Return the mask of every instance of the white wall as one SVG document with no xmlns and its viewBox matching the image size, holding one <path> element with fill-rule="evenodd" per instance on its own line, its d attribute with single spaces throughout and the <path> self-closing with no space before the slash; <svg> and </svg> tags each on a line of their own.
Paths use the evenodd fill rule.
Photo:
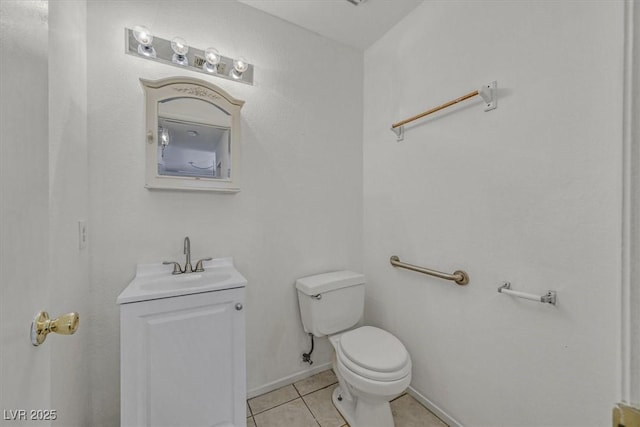
<svg viewBox="0 0 640 427">
<path fill-rule="evenodd" d="M 49 50 L 54 53 L 49 56 L 49 188 L 50 274 L 51 296 L 48 310 L 53 317 L 72 311 L 80 313 L 80 327 L 73 337 L 52 336 L 45 344 L 51 347 L 51 364 L 56 368 L 51 370 L 51 406 L 59 412 L 55 425 L 67 427 L 89 425 L 90 408 L 89 365 L 90 311 L 89 248 L 80 249 L 78 238 L 78 220 L 88 220 L 89 191 L 87 127 L 86 4 L 84 0 L 52 1 L 49 5 Z"/>
<path fill-rule="evenodd" d="M 50 409 L 50 346 L 32 347 L 29 337 L 29 327 L 36 312 L 47 309 L 49 298 L 48 267 L 48 241 L 49 237 L 48 208 L 48 84 L 47 60 L 48 33 L 46 1 L 0 1 L 0 51 L 3 57 L 0 61 L 0 360 L 0 408 L 7 411 L 22 409 Z M 50 425 L 48 421 L 27 421 L 13 424 Z"/>
<path fill-rule="evenodd" d="M 309 344 L 300 322 L 294 283 L 297 277 L 338 269 L 362 270 L 362 53 L 331 41 L 236 2 L 133 2 L 89 1 L 88 6 L 88 121 L 91 203 L 92 331 L 96 337 L 91 346 L 92 426 L 116 425 L 119 415 L 119 321 L 116 297 L 133 277 L 136 263 L 184 259 L 181 246 L 184 236 L 190 236 L 193 259 L 206 256 L 234 256 L 237 267 L 248 279 L 246 311 L 249 391 L 309 368 L 299 360 Z M 153 79 L 183 74 L 207 79 L 246 102 L 242 112 L 242 191 L 236 195 L 153 191 L 144 189 L 144 144 L 145 138 L 143 90 L 138 78 Z M 179 35 L 196 47 L 216 46 L 225 56 L 246 56 L 255 66 L 255 86 L 247 86 L 124 55 L 124 26 L 145 25 L 163 39 Z M 330 345 L 322 339 L 314 353 L 315 366 L 330 361 Z"/>
<path fill-rule="evenodd" d="M 394 332 L 406 344 L 414 362 L 413 388 L 465 426 L 596 426 L 609 424 L 611 407 L 619 397 L 620 341 L 623 9 L 623 2 L 483 2 L 425 2 L 365 52 L 364 115 L 364 261 L 368 284 L 367 319 Z M 498 109 L 485 114 L 480 100 L 473 100 L 407 127 L 405 141 L 397 144 L 389 124 L 466 93 L 495 79 L 501 89 Z M 404 261 L 446 271 L 465 269 L 471 277 L 466 287 L 390 266 L 388 260 L 395 253 Z M 558 292 L 558 307 L 513 298 L 496 293 L 499 285 L 508 279 L 515 290 L 541 294 L 552 288 Z"/>
</svg>

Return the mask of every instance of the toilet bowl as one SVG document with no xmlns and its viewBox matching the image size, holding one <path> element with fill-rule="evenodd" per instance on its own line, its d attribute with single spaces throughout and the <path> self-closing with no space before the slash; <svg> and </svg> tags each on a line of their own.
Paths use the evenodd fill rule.
<svg viewBox="0 0 640 427">
<path fill-rule="evenodd" d="M 332 401 L 351 427 L 390 427 L 394 425 L 389 402 L 404 392 L 411 382 L 411 360 L 405 348 L 399 340 L 391 334 L 381 329 L 369 326 L 364 326 L 347 332 L 330 336 L 329 339 L 335 350 L 333 367 L 340 384 L 334 391 Z"/>
<path fill-rule="evenodd" d="M 404 345 L 392 334 L 382 329 L 371 326 L 356 326 L 362 318 L 364 306 L 364 275 L 348 271 L 338 271 L 297 279 L 296 284 L 304 331 L 318 337 L 328 336 L 334 350 L 333 369 L 339 381 L 338 387 L 334 390 L 332 399 L 335 406 L 351 427 L 393 427 L 394 423 L 389 402 L 406 390 L 411 380 L 411 359 Z"/>
</svg>

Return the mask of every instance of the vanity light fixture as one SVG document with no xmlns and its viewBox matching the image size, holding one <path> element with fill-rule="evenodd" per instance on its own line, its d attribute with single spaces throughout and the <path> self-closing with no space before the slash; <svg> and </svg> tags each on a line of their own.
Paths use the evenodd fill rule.
<svg viewBox="0 0 640 427">
<path fill-rule="evenodd" d="M 149 30 L 149 29 L 143 26 L 135 26 L 132 31 L 134 39 L 138 42 L 137 50 L 138 54 L 148 57 L 155 58 L 157 57 L 156 51 L 152 44 L 153 42 L 153 34 Z"/>
<path fill-rule="evenodd" d="M 171 47 L 174 53 L 172 57 L 172 62 L 176 64 L 184 66 L 189 64 L 188 59 L 186 56 L 189 50 L 189 46 L 187 44 L 185 40 L 179 37 L 174 37 L 171 41 Z"/>
<path fill-rule="evenodd" d="M 214 73 L 217 72 L 217 67 L 220 62 L 220 54 L 218 50 L 212 47 L 210 47 L 204 50 L 205 63 L 203 65 L 203 70 L 210 73 Z"/>
<path fill-rule="evenodd" d="M 221 55 L 216 48 L 210 47 L 203 50 L 187 44 L 185 40 L 180 37 L 175 37 L 171 40 L 155 37 L 145 26 L 136 26 L 131 29 L 125 27 L 125 53 L 141 58 L 156 61 L 209 75 L 227 79 L 247 84 L 253 85 L 254 66 L 241 56 L 234 58 Z"/>
</svg>

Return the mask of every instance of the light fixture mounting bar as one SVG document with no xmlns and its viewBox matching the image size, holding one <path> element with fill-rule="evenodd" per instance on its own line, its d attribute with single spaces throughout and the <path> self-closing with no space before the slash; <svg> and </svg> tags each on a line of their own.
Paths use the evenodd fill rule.
<svg viewBox="0 0 640 427">
<path fill-rule="evenodd" d="M 201 73 L 207 75 L 243 83 L 249 85 L 253 85 L 254 65 L 248 64 L 247 70 L 238 78 L 232 77 L 233 63 L 234 59 L 221 55 L 219 64 L 217 64 L 217 72 L 208 72 L 203 70 L 202 66 L 205 62 L 205 57 L 204 50 L 190 46 L 186 56 L 188 60 L 188 65 L 180 65 L 173 62 L 172 59 L 174 53 L 171 47 L 171 41 L 155 36 L 153 38 L 153 46 L 156 52 L 156 57 L 146 56 L 138 53 L 138 43 L 134 37 L 132 29 L 125 28 L 125 53 L 133 56 L 158 62 L 184 69 Z"/>
</svg>

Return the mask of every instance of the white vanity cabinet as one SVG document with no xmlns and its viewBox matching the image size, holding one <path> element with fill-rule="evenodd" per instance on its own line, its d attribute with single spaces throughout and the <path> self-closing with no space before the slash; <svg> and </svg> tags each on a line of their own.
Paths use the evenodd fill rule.
<svg viewBox="0 0 640 427">
<path fill-rule="evenodd" d="M 246 427 L 246 387 L 244 286 L 240 287 L 128 302 L 120 302 L 121 318 L 121 426 L 126 427 L 196 426 L 223 427 Z"/>
</svg>

